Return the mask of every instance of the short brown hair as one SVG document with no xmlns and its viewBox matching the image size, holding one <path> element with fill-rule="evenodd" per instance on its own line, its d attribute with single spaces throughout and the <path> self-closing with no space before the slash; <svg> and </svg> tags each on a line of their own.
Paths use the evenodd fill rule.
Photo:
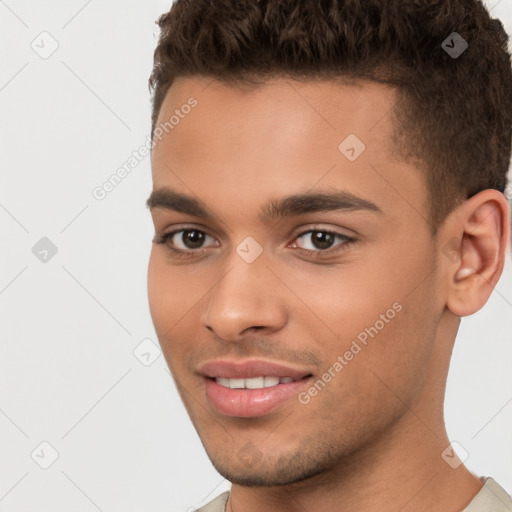
<svg viewBox="0 0 512 512">
<path fill-rule="evenodd" d="M 153 94 L 152 135 L 166 93 L 176 77 L 198 75 L 212 78 L 232 86 L 263 84 L 268 79 L 284 77 L 298 80 L 365 79 L 396 86 L 400 98 L 391 113 L 394 130 L 392 139 L 395 157 L 414 163 L 426 173 L 430 207 L 429 220 L 434 236 L 441 222 L 460 202 L 485 189 L 505 191 L 511 150 L 512 128 L 512 73 L 507 34 L 499 19 L 493 19 L 480 0 L 178 0 L 157 20 L 161 33 L 154 55 L 154 67 L 148 83 Z M 456 31 L 469 45 L 458 57 L 451 56 L 441 44 Z"/>
</svg>

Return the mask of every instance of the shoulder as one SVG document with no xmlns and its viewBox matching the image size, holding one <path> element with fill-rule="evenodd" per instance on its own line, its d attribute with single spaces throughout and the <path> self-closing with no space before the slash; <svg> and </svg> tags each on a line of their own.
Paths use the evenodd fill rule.
<svg viewBox="0 0 512 512">
<path fill-rule="evenodd" d="M 461 512 L 512 512 L 512 498 L 493 478 L 489 477 L 485 479 L 484 485 L 480 491 L 466 508 Z"/>
<path fill-rule="evenodd" d="M 225 512 L 227 503 L 229 496 L 229 491 L 226 491 L 202 507 L 196 510 L 196 512 Z"/>
</svg>

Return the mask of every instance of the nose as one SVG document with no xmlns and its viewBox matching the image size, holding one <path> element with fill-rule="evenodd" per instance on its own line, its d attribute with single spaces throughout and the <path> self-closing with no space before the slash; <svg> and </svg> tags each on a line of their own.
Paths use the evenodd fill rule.
<svg viewBox="0 0 512 512">
<path fill-rule="evenodd" d="M 257 330 L 262 334 L 266 332 L 270 333 L 280 330 L 286 325 L 287 317 L 283 303 L 276 292 L 279 288 L 279 282 L 261 257 L 251 263 L 246 263 L 235 253 L 229 263 L 228 269 L 224 276 L 212 290 L 201 319 L 204 326 L 215 333 L 222 340 L 228 342 L 235 342 L 241 340 L 251 330 Z"/>
</svg>

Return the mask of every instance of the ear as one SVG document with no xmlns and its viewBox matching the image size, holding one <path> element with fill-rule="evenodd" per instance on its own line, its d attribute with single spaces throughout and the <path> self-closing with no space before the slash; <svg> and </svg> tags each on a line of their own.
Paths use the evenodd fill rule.
<svg viewBox="0 0 512 512">
<path fill-rule="evenodd" d="M 509 205 L 504 195 L 497 190 L 487 189 L 465 201 L 449 216 L 444 224 L 441 246 L 441 263 L 445 268 L 447 291 L 447 308 L 455 315 L 461 317 L 473 314 L 485 305 L 501 275 L 508 252 L 510 234 Z"/>
</svg>

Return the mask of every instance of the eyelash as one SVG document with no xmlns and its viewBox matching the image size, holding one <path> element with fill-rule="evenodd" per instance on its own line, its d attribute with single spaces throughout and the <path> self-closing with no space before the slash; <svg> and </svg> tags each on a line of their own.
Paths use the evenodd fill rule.
<svg viewBox="0 0 512 512">
<path fill-rule="evenodd" d="M 296 248 L 299 252 L 308 256 L 319 257 L 324 257 L 323 255 L 331 256 L 333 253 L 337 253 L 343 251 L 349 246 L 353 244 L 356 240 L 343 234 L 326 229 L 311 229 L 298 233 L 293 240 L 295 240 L 307 234 L 317 233 L 321 233 L 333 235 L 336 239 L 344 241 L 334 249 L 318 250 L 307 250 L 309 249 Z M 205 232 L 198 229 L 188 227 L 190 228 L 184 228 L 167 233 L 156 235 L 155 234 L 154 243 L 159 244 L 167 244 L 168 240 L 178 233 L 190 231 L 196 231 L 205 235 L 210 236 Z M 177 249 L 168 245 L 168 249 L 175 257 L 184 258 L 196 257 L 201 254 L 207 249 L 192 249 L 185 251 L 186 250 Z"/>
</svg>

